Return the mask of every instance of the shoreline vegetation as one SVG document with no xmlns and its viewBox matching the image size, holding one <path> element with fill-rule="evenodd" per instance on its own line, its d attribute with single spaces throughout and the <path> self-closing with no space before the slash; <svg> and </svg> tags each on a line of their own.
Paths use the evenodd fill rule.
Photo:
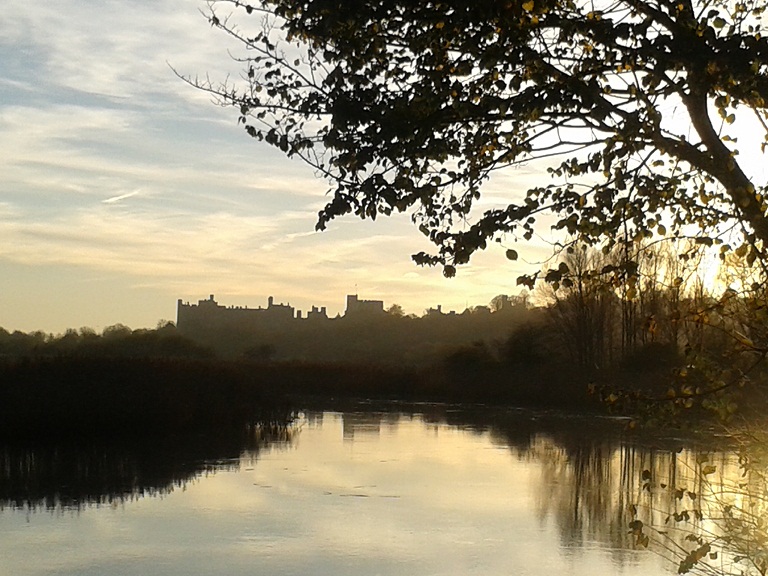
<svg viewBox="0 0 768 576">
<path fill-rule="evenodd" d="M 123 331 L 121 335 L 80 336 L 78 345 L 60 346 L 66 336 L 9 353 L 7 345 L 0 359 L 0 439 L 6 441 L 85 438 L 115 439 L 139 436 L 173 436 L 254 425 L 285 425 L 306 399 L 335 400 L 368 399 L 386 401 L 455 403 L 564 409 L 582 412 L 606 411 L 604 405 L 586 392 L 591 375 L 552 358 L 526 361 L 502 359 L 489 354 L 487 345 L 476 344 L 452 350 L 439 364 L 413 365 L 237 359 L 220 358 L 212 351 L 177 333 L 171 325 L 157 330 Z M 27 340 L 35 340 L 35 335 L 23 335 Z"/>
<path fill-rule="evenodd" d="M 471 403 L 569 409 L 587 411 L 599 409 L 599 403 L 587 395 L 586 383 L 576 380 L 556 382 L 556 374 L 516 377 L 501 365 L 474 366 L 471 373 L 448 365 L 434 369 L 388 366 L 361 366 L 299 362 L 262 362 L 245 360 L 56 356 L 0 361 L 0 387 L 3 399 L 0 409 L 0 439 L 23 439 L 71 436 L 80 437 L 112 437 L 166 434 L 174 435 L 260 423 L 286 423 L 306 399 L 343 400 L 368 399 L 385 401 Z"/>
<path fill-rule="evenodd" d="M 666 276 L 652 270 L 661 265 L 669 276 L 678 257 L 655 247 L 648 259 L 649 271 L 630 293 L 618 292 L 592 271 L 608 256 L 590 249 L 565 255 L 563 262 L 576 281 L 556 287 L 543 285 L 535 297 L 498 295 L 488 306 L 474 306 L 459 315 L 430 310 L 422 317 L 404 315 L 397 304 L 375 316 L 303 323 L 289 329 L 272 326 L 201 326 L 191 331 L 163 321 L 154 329 L 133 330 L 119 323 L 99 333 L 86 327 L 59 335 L 0 331 L 0 438 L 182 434 L 220 427 L 288 421 L 302 398 L 357 399 L 502 405 L 593 412 L 606 411 L 660 421 L 739 417 L 763 411 L 768 403 L 768 371 L 763 360 L 765 346 L 763 293 L 708 292 L 695 277 Z"/>
</svg>

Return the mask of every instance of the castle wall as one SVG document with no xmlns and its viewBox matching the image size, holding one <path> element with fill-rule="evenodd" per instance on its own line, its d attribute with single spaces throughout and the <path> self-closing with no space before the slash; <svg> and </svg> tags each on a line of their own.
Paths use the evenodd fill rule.
<svg viewBox="0 0 768 576">
<path fill-rule="evenodd" d="M 196 304 L 185 303 L 179 299 L 177 306 L 177 326 L 180 331 L 189 333 L 201 330 L 222 329 L 245 329 L 257 327 L 276 328 L 294 321 L 296 317 L 295 310 L 292 306 L 283 304 L 275 304 L 270 296 L 267 308 L 226 307 L 216 303 L 213 294 L 206 300 L 201 300 Z"/>
<path fill-rule="evenodd" d="M 200 300 L 195 304 L 186 303 L 179 299 L 177 305 L 177 326 L 180 331 L 191 335 L 197 333 L 225 330 L 239 331 L 278 330 L 293 326 L 298 322 L 311 319 L 313 322 L 329 320 L 325 306 L 320 308 L 315 306 L 307 313 L 305 318 L 291 306 L 287 304 L 276 304 L 273 297 L 269 296 L 267 308 L 225 307 L 216 302 L 213 294 L 208 299 Z M 348 295 L 346 301 L 347 305 L 344 317 L 369 318 L 384 314 L 384 303 L 380 300 L 361 300 L 355 295 Z"/>
</svg>

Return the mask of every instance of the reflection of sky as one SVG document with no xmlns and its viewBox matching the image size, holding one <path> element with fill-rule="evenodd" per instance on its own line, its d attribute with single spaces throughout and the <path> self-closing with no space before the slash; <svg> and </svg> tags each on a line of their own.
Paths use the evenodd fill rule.
<svg viewBox="0 0 768 576">
<path fill-rule="evenodd" d="M 352 431 L 336 413 L 307 420 L 293 447 L 261 453 L 257 462 L 244 462 L 239 472 L 222 472 L 200 479 L 162 498 L 145 498 L 118 506 L 86 509 L 80 512 L 0 512 L 0 554 L 6 574 L 44 575 L 251 574 L 375 574 L 580 575 L 660 573 L 660 562 L 653 554 L 618 554 L 594 542 L 585 547 L 563 546 L 553 516 L 538 517 L 535 502 L 547 488 L 543 465 L 534 459 L 517 458 L 505 446 L 490 442 L 489 436 L 443 425 L 425 424 L 420 418 L 382 421 L 378 431 L 357 418 Z"/>
</svg>

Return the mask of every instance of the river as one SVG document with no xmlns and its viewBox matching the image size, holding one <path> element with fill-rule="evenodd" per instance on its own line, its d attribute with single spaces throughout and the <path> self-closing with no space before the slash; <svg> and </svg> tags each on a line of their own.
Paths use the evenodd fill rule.
<svg viewBox="0 0 768 576">
<path fill-rule="evenodd" d="M 407 408 L 356 407 L 340 411 L 303 411 L 288 430 L 253 430 L 238 439 L 186 438 L 151 446 L 5 447 L 0 453 L 0 570 L 1 576 L 238 575 L 557 575 L 575 576 L 675 574 L 677 566 L 658 551 L 638 547 L 629 527 L 634 504 L 647 504 L 646 521 L 661 522 L 670 505 L 678 506 L 658 485 L 680 486 L 694 477 L 689 473 L 707 452 L 711 461 L 722 459 L 720 474 L 728 468 L 727 456 L 682 439 L 643 439 L 627 432 L 622 422 L 596 417 L 578 417 L 526 411 L 425 405 Z M 652 469 L 656 483 L 650 490 L 642 471 Z"/>
</svg>

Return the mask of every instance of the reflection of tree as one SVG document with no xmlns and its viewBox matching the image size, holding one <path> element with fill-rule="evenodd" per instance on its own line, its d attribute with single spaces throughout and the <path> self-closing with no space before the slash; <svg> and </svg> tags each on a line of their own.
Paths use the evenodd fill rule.
<svg viewBox="0 0 768 576">
<path fill-rule="evenodd" d="M 675 542 L 685 546 L 683 539 L 687 532 L 673 532 L 673 523 L 665 525 L 666 516 L 689 514 L 688 528 L 703 527 L 694 511 L 702 505 L 689 493 L 704 494 L 702 483 L 696 484 L 696 471 L 701 469 L 702 452 L 695 449 L 676 450 L 680 442 L 642 444 L 625 437 L 621 422 L 593 417 L 567 417 L 484 407 L 461 409 L 447 405 L 390 408 L 369 402 L 364 408 L 348 406 L 343 415 L 345 439 L 395 427 L 406 419 L 417 418 L 426 424 L 451 425 L 470 433 L 487 435 L 490 442 L 510 448 L 513 457 L 535 463 L 541 476 L 534 485 L 536 511 L 542 523 L 552 521 L 557 526 L 564 547 L 589 547 L 591 542 L 605 550 L 614 550 L 616 564 L 630 560 L 624 551 L 633 547 L 636 537 L 628 527 L 636 517 L 648 526 L 667 527 Z M 126 441 L 117 444 L 80 447 L 69 445 L 22 447 L 10 444 L 0 448 L 0 506 L 75 507 L 133 499 L 146 495 L 165 494 L 207 472 L 223 468 L 236 468 L 243 458 L 257 460 L 263 448 L 290 445 L 298 429 L 275 426 L 251 428 L 248 434 L 234 430 L 217 435 L 174 436 L 152 442 Z M 721 455 L 717 461 L 709 453 L 707 463 L 715 465 L 722 478 L 709 477 L 718 486 L 730 475 L 733 464 Z M 304 425 L 310 428 L 322 426 L 323 412 L 306 411 Z"/>
<path fill-rule="evenodd" d="M 245 430 L 225 429 L 218 434 L 149 438 L 114 443 L 26 445 L 0 445 L 0 509 L 8 506 L 23 507 L 68 508 L 130 500 L 144 496 L 166 494 L 192 481 L 201 474 L 223 469 L 238 468 L 241 458 L 256 461 L 262 450 L 291 445 L 299 429 L 285 426 L 254 426 Z"/>
<path fill-rule="evenodd" d="M 729 504 L 740 509 L 750 508 L 745 503 L 747 480 L 754 494 L 754 474 L 748 475 L 741 489 L 729 480 L 738 476 L 738 464 L 731 449 L 712 452 L 712 446 L 696 447 L 693 442 L 685 442 L 692 447 L 683 449 L 681 441 L 627 436 L 620 422 L 594 417 L 568 417 L 485 409 L 481 411 L 455 411 L 442 414 L 443 422 L 489 434 L 492 442 L 509 447 L 517 458 L 539 463 L 541 472 L 536 503 L 538 517 L 543 522 L 552 517 L 559 529 L 563 545 L 583 547 L 591 542 L 599 543 L 599 547 L 616 551 L 616 561 L 626 562 L 628 557 L 619 551 L 637 547 L 638 534 L 629 529 L 633 519 L 666 532 L 666 540 L 656 543 L 657 551 L 676 560 L 682 550 L 690 550 L 692 545 L 685 537 L 693 533 L 711 533 L 720 529 L 709 520 Z M 701 470 L 717 470 L 703 479 Z M 438 421 L 442 415 L 434 413 L 430 420 Z"/>
<path fill-rule="evenodd" d="M 766 480 L 765 437 L 759 428 L 759 433 L 738 431 L 737 435 L 740 441 L 739 449 L 715 457 L 711 454 L 698 454 L 694 460 L 685 462 L 686 477 L 672 491 L 676 500 L 681 501 L 681 510 L 668 514 L 662 531 L 657 523 L 634 522 L 633 530 L 646 539 L 650 533 L 678 567 L 678 572 L 682 573 L 750 576 L 756 574 L 763 576 L 768 572 L 768 525 L 765 520 L 768 509 L 768 484 Z M 655 479 L 653 470 L 644 470 L 642 474 L 650 488 L 665 488 L 664 479 Z M 640 510 L 650 509 L 657 512 L 653 504 L 646 504 Z"/>
<path fill-rule="evenodd" d="M 715 455 L 695 449 L 683 449 L 650 447 L 622 440 L 618 436 L 608 439 L 582 438 L 581 442 L 559 443 L 555 436 L 544 433 L 533 439 L 530 447 L 520 453 L 542 463 L 542 478 L 537 506 L 540 518 L 555 517 L 564 546 L 595 541 L 612 550 L 642 546 L 641 533 L 630 529 L 631 523 L 638 520 L 645 526 L 654 526 L 664 537 L 654 545 L 661 554 L 674 557 L 691 548 L 689 534 L 703 532 L 711 534 L 716 527 L 706 525 L 727 478 L 733 476 L 734 464 L 724 451 Z M 721 476 L 705 485 L 699 472 L 703 462 L 714 463 Z"/>
<path fill-rule="evenodd" d="M 611 465 L 613 447 L 605 445 L 581 446 L 571 452 L 542 435 L 536 439 L 531 449 L 532 455 L 543 464 L 541 485 L 544 489 L 537 500 L 538 513 L 541 519 L 555 515 L 565 545 L 595 540 L 607 543 L 612 547 L 627 548 L 628 542 L 625 537 L 626 527 L 621 509 L 621 493 L 613 490 L 614 469 Z"/>
</svg>

